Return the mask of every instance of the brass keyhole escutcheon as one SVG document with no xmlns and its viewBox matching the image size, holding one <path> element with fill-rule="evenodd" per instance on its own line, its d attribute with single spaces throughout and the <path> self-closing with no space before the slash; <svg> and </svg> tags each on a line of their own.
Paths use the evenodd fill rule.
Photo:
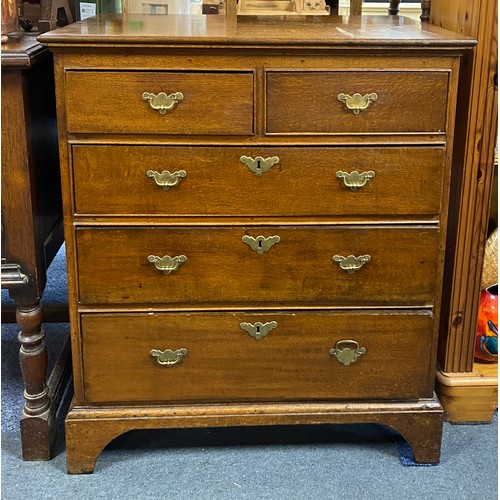
<svg viewBox="0 0 500 500">
<path fill-rule="evenodd" d="M 259 255 L 263 255 L 263 253 L 269 251 L 272 246 L 280 242 L 280 237 L 277 235 L 266 237 L 260 235 L 256 237 L 246 235 L 242 237 L 242 241 L 248 245 L 254 251 Z"/>
<path fill-rule="evenodd" d="M 277 321 L 272 321 L 264 323 L 260 322 L 257 322 L 253 324 L 244 322 L 240 323 L 240 328 L 244 330 L 252 337 L 256 340 L 260 340 L 261 339 L 278 326 Z"/>
<path fill-rule="evenodd" d="M 360 356 L 366 353 L 366 349 L 364 347 L 360 347 L 356 341 L 352 340 L 341 340 L 336 343 L 335 347 L 332 347 L 328 352 L 337 359 L 341 363 L 345 366 L 347 366 L 357 361 Z"/>
<path fill-rule="evenodd" d="M 244 164 L 247 168 L 257 176 L 262 176 L 262 174 L 267 172 L 273 166 L 279 163 L 279 157 L 276 156 L 265 158 L 258 156 L 254 158 L 246 156 L 240 156 L 240 162 Z"/>
</svg>

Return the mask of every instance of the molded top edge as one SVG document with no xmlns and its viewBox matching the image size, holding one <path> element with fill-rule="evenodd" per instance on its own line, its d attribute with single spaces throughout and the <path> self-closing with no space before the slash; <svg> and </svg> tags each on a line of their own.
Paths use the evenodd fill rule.
<svg viewBox="0 0 500 500">
<path fill-rule="evenodd" d="M 309 47 L 368 46 L 409 47 L 422 46 L 429 47 L 462 48 L 473 46 L 476 42 L 472 38 L 425 23 L 421 23 L 401 16 L 295 16 L 243 17 L 232 23 L 225 16 L 213 15 L 179 15 L 103 14 L 45 33 L 38 37 L 39 41 L 50 46 L 93 45 L 118 46 L 129 45 L 224 46 L 290 46 Z"/>
</svg>

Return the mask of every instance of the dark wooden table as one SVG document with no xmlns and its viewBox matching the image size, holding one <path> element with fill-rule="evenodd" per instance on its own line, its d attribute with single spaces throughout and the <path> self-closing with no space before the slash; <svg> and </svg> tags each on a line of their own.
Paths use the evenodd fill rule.
<svg viewBox="0 0 500 500">
<path fill-rule="evenodd" d="M 20 353 L 19 358 L 25 388 L 24 393 L 25 402 L 20 421 L 23 456 L 24 460 L 49 460 L 55 436 L 55 413 L 69 374 L 69 360 L 66 347 L 47 381 L 47 351 L 45 345 L 40 300 L 46 284 L 46 270 L 63 242 L 61 197 L 52 59 L 50 52 L 36 41 L 36 35 L 18 34 L 2 45 L 1 59 L 2 167 L 1 209 L 2 213 L 1 281 L 17 304 L 16 319 L 19 329 Z"/>
</svg>

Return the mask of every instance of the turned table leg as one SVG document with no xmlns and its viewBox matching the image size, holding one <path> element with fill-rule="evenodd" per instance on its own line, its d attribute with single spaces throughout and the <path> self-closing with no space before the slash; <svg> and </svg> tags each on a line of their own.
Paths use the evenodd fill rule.
<svg viewBox="0 0 500 500">
<path fill-rule="evenodd" d="M 420 18 L 421 22 L 429 22 L 430 18 L 431 0 L 421 0 L 421 10 L 422 12 Z M 389 7 L 388 11 L 390 15 L 399 15 L 400 0 L 389 0 Z"/>
<path fill-rule="evenodd" d="M 389 10 L 388 8 L 389 15 L 398 15 L 399 13 L 400 0 L 390 0 L 389 5 Z"/>
<path fill-rule="evenodd" d="M 38 301 L 30 307 L 19 306 L 16 313 L 16 319 L 20 330 L 18 338 L 20 343 L 19 359 L 24 385 L 24 396 L 25 402 L 20 422 L 23 460 L 50 460 L 52 446 L 55 439 L 55 419 L 53 414 L 50 410 L 51 404 L 48 387 L 46 382 L 47 366 L 47 352 L 44 339 L 45 332 L 42 328 L 42 310 Z"/>
<path fill-rule="evenodd" d="M 422 14 L 421 14 L 420 18 L 422 22 L 429 22 L 430 20 L 431 0 L 422 0 L 421 3 Z"/>
</svg>

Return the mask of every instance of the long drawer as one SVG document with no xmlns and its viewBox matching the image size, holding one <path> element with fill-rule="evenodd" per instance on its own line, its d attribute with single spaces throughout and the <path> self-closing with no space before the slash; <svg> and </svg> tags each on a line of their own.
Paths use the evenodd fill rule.
<svg viewBox="0 0 500 500">
<path fill-rule="evenodd" d="M 406 313 L 384 312 L 374 313 L 354 311 L 338 313 L 275 313 L 249 314 L 241 313 L 86 314 L 81 317 L 85 398 L 90 403 L 148 401 L 195 401 L 280 400 L 410 398 L 429 397 L 432 391 L 427 374 L 431 357 L 432 318 L 429 312 Z M 258 339 L 250 334 L 258 327 L 263 334 Z"/>
<path fill-rule="evenodd" d="M 357 148 L 199 147 L 173 146 L 74 146 L 73 151 L 75 205 L 77 214 L 102 215 L 135 214 L 139 215 L 286 216 L 357 215 L 386 215 L 439 214 L 444 160 L 444 148 L 363 147 Z"/>
<path fill-rule="evenodd" d="M 267 132 L 272 134 L 301 133 L 333 134 L 340 133 L 366 134 L 383 133 L 445 132 L 448 89 L 448 72 L 358 71 L 340 72 L 268 72 L 267 77 Z"/>
<path fill-rule="evenodd" d="M 331 306 L 340 305 L 428 304 L 433 301 L 436 289 L 436 257 L 439 245 L 439 230 L 431 227 L 258 226 L 254 227 L 235 226 L 195 227 L 80 228 L 76 230 L 78 261 L 79 299 L 81 304 L 206 304 L 244 307 L 251 304 L 286 305 L 314 304 Z"/>
<path fill-rule="evenodd" d="M 159 72 L 67 71 L 65 80 L 67 129 L 70 133 L 118 133 L 191 135 L 204 134 L 253 135 L 253 72 L 191 72 Z M 160 93 L 166 94 L 162 101 Z M 164 108 L 154 109 L 156 105 Z"/>
</svg>

